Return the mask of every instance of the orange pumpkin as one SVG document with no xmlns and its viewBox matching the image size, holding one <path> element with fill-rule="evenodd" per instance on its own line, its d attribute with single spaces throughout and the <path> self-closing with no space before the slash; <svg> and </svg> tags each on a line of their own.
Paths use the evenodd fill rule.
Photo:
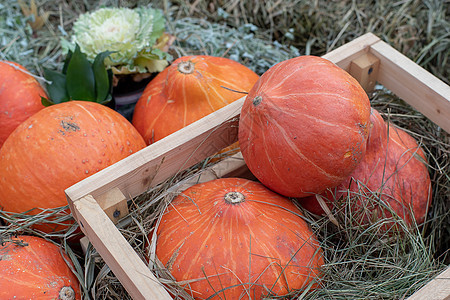
<svg viewBox="0 0 450 300">
<path fill-rule="evenodd" d="M 18 125 L 35 113 L 44 108 L 41 102 L 41 96 L 47 97 L 45 91 L 36 79 L 28 73 L 24 67 L 16 63 L 7 61 L 0 61 L 0 144 L 0 148 L 11 133 Z"/>
<path fill-rule="evenodd" d="M 118 113 L 107 107 L 96 103 L 83 101 L 71 101 L 44 108 L 21 124 L 10 136 L 0 150 L 0 206 L 6 211 L 19 213 L 36 208 L 54 208 L 67 205 L 64 190 L 81 180 L 145 147 L 144 140 L 130 123 Z M 62 228 L 57 226 L 48 226 L 40 229 L 46 232 Z M 35 209 L 32 214 L 37 213 L 41 210 Z"/>
<path fill-rule="evenodd" d="M 313 289 L 317 287 L 317 281 L 320 273 L 319 269 L 323 262 L 322 252 L 312 231 L 303 219 L 300 211 L 290 200 L 271 191 L 258 182 L 236 178 L 225 178 L 211 181 L 193 186 L 174 199 L 162 217 L 157 233 L 158 237 L 156 255 L 170 271 L 177 281 L 188 282 L 185 289 L 197 299 L 261 299 L 263 295 L 283 296 L 292 291 L 304 288 L 311 283 Z"/>
<path fill-rule="evenodd" d="M 63 254 L 60 250 L 58 246 L 42 238 L 30 236 L 19 236 L 11 241 L 3 242 L 0 248 L 0 299 L 33 299 L 40 300 L 55 299 L 68 300 L 81 299 L 80 288 L 77 278 L 72 272 L 66 262 L 70 261 L 67 255 Z"/>
<path fill-rule="evenodd" d="M 314 193 L 319 193 L 342 182 L 356 167 L 364 155 L 370 114 L 370 105 L 368 97 L 358 82 L 346 72 L 327 60 L 319 57 L 311 56 L 301 56 L 277 64 L 264 73 L 249 93 L 243 105 L 239 125 L 239 141 L 242 154 L 250 170 L 265 186 L 287 197 L 304 197 Z"/>
<path fill-rule="evenodd" d="M 432 197 L 431 182 L 427 166 L 426 156 L 415 140 L 407 133 L 391 124 L 387 124 L 377 110 L 372 109 L 370 134 L 367 143 L 367 150 L 365 156 L 359 166 L 352 172 L 350 176 L 337 187 L 323 194 L 325 200 L 331 209 L 334 201 L 348 194 L 355 202 L 352 207 L 354 217 L 359 214 L 359 222 L 366 223 L 382 218 L 388 218 L 392 216 L 391 209 L 409 225 L 415 222 L 419 224 L 423 222 L 431 202 Z M 316 200 L 315 196 L 298 199 L 304 208 L 316 214 L 324 214 L 323 210 Z M 384 208 L 372 199 L 375 195 L 390 208 Z"/>
<path fill-rule="evenodd" d="M 147 86 L 135 107 L 132 122 L 144 138 L 147 144 L 153 143 L 178 130 L 242 97 L 243 94 L 228 90 L 231 89 L 242 92 L 248 92 L 257 80 L 259 76 L 251 70 L 238 62 L 225 58 L 209 56 L 185 56 L 177 59 L 168 67 L 156 76 Z"/>
</svg>

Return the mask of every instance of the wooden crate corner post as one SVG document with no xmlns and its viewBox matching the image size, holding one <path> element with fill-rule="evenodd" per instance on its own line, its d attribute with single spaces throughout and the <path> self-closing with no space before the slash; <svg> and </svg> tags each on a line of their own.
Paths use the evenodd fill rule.
<svg viewBox="0 0 450 300">
<path fill-rule="evenodd" d="M 128 206 L 127 204 L 127 200 L 124 194 L 120 190 L 120 189 L 116 187 L 103 194 L 98 196 L 95 198 L 100 206 L 106 214 L 113 222 L 115 224 L 117 224 L 119 220 L 129 214 Z"/>
<path fill-rule="evenodd" d="M 357 79 L 360 84 L 366 92 L 373 92 L 377 80 L 378 74 L 378 70 L 380 65 L 380 61 L 377 57 L 372 54 L 368 52 L 363 54 L 350 62 L 349 73 L 356 79 Z"/>
</svg>

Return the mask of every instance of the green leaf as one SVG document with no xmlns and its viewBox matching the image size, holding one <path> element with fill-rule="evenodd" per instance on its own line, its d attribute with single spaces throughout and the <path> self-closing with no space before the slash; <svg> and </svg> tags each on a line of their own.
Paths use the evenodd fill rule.
<svg viewBox="0 0 450 300">
<path fill-rule="evenodd" d="M 70 49 L 68 53 L 67 53 L 65 61 L 63 66 L 62 73 L 65 74 L 67 73 L 67 69 L 73 53 Z"/>
<path fill-rule="evenodd" d="M 110 69 L 107 70 L 108 75 L 109 87 L 110 94 L 109 92 L 107 99 L 106 98 L 105 103 L 107 103 L 113 99 L 112 93 L 113 89 L 113 77 L 114 75 L 112 70 Z"/>
<path fill-rule="evenodd" d="M 97 101 L 99 104 L 106 105 L 113 99 L 111 94 L 110 94 L 102 101 Z"/>
<path fill-rule="evenodd" d="M 67 92 L 66 85 L 66 75 L 62 74 L 46 68 L 42 68 L 44 69 L 44 76 L 46 80 L 50 81 L 50 83 L 46 85 L 47 91 L 52 103 L 55 103 L 53 104 L 69 101 L 69 96 Z"/>
<path fill-rule="evenodd" d="M 96 93 L 96 102 L 100 103 L 106 100 L 111 91 L 111 86 L 108 73 L 104 64 L 104 59 L 114 52 L 108 51 L 100 53 L 96 56 L 94 61 L 92 67 L 94 73 Z"/>
<path fill-rule="evenodd" d="M 50 106 L 56 104 L 50 100 L 46 98 L 41 96 L 41 104 L 46 107 Z"/>
<path fill-rule="evenodd" d="M 91 63 L 87 60 L 86 55 L 81 52 L 79 47 L 77 44 L 75 50 L 73 53 L 70 61 L 67 68 L 66 79 L 66 84 L 68 93 L 71 100 L 95 101 L 95 79 L 94 74 Z"/>
<path fill-rule="evenodd" d="M 154 49 L 146 49 L 138 53 L 139 57 L 143 57 L 147 59 L 164 60 L 172 60 L 172 56 L 168 53 L 156 48 L 152 48 Z"/>
</svg>

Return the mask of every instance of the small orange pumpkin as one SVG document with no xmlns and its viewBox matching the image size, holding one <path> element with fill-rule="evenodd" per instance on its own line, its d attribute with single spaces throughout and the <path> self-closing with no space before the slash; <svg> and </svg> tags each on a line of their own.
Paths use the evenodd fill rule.
<svg viewBox="0 0 450 300">
<path fill-rule="evenodd" d="M 36 208 L 48 209 L 68 205 L 64 190 L 81 180 L 134 153 L 146 146 L 143 139 L 130 122 L 117 112 L 107 107 L 97 103 L 84 101 L 70 101 L 47 107 L 23 122 L 9 137 L 0 150 L 0 207 L 9 212 L 21 213 Z M 49 225 L 40 229 L 46 232 L 63 229 L 56 225 Z M 39 213 L 41 209 L 34 209 L 31 214 Z"/>
<path fill-rule="evenodd" d="M 47 97 L 46 93 L 37 80 L 22 66 L 16 63 L 8 61 L 0 61 L 0 144 L 0 148 L 11 133 L 18 125 L 35 113 L 44 108 L 41 102 L 41 96 Z"/>
<path fill-rule="evenodd" d="M 267 187 L 287 197 L 304 197 L 314 193 L 320 193 L 328 188 L 336 186 L 341 182 L 353 171 L 364 156 L 368 130 L 370 111 L 370 103 L 367 95 L 358 82 L 349 74 L 328 60 L 313 56 L 300 56 L 277 64 L 264 73 L 249 93 L 242 107 L 239 125 L 239 142 L 242 154 L 251 172 Z"/>
<path fill-rule="evenodd" d="M 234 92 L 248 92 L 259 77 L 254 71 L 239 63 L 225 57 L 204 56 L 186 56 L 178 58 L 168 67 L 156 76 L 147 86 L 135 107 L 132 122 L 148 144 L 155 142 L 242 97 L 242 93 Z"/>
<path fill-rule="evenodd" d="M 33 299 L 40 300 L 53 299 L 70 300 L 81 299 L 79 283 L 77 278 L 66 263 L 70 261 L 69 257 L 61 252 L 58 246 L 46 240 L 39 237 L 29 236 L 19 236 L 11 241 L 2 241 L 0 248 L 0 299 Z"/>
<path fill-rule="evenodd" d="M 163 216 L 157 231 L 158 239 L 155 254 L 170 271 L 177 281 L 190 281 L 185 289 L 197 299 L 260 299 L 265 295 L 282 296 L 292 291 L 304 288 L 311 284 L 312 288 L 316 288 L 321 266 L 323 262 L 322 252 L 315 236 L 302 217 L 300 210 L 288 199 L 269 190 L 260 183 L 240 178 L 222 178 L 193 186 L 174 199 Z"/>
</svg>

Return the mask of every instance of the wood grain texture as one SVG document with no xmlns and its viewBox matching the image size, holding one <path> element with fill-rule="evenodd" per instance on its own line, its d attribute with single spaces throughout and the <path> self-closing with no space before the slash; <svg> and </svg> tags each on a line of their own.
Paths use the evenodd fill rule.
<svg viewBox="0 0 450 300">
<path fill-rule="evenodd" d="M 168 293 L 145 264 L 103 211 L 97 202 L 92 196 L 89 195 L 78 200 L 75 204 L 75 209 L 81 229 L 88 236 L 90 241 L 94 247 L 101 255 L 105 262 L 119 279 L 130 295 L 134 300 L 146 299 L 150 300 L 157 299 L 171 299 Z"/>
<path fill-rule="evenodd" d="M 229 145 L 237 140 L 237 120 L 245 97 L 242 98 L 196 122 L 161 140 L 109 167 L 68 188 L 66 192 L 69 204 L 73 211 L 73 202 L 89 194 L 95 197 L 106 192 L 111 189 L 117 187 L 129 198 L 139 195 L 148 189 L 151 185 L 159 182 L 183 169 Z M 342 67 L 349 66 L 351 58 L 355 58 L 369 49 L 366 48 L 380 39 L 374 35 L 369 33 L 323 56 Z"/>
<path fill-rule="evenodd" d="M 106 214 L 113 222 L 115 224 L 117 224 L 119 220 L 129 214 L 127 202 L 127 198 L 123 194 L 118 188 L 114 188 L 103 194 L 96 197 L 96 200 L 102 209 Z"/>
<path fill-rule="evenodd" d="M 143 193 L 153 186 L 183 170 L 237 141 L 237 120 L 244 97 L 159 141 L 147 147 L 125 159 L 103 170 L 72 186 L 65 191 L 70 205 L 75 201 L 89 194 L 96 197 L 116 187 L 129 199 Z"/>
<path fill-rule="evenodd" d="M 380 59 L 380 64 L 379 73 L 377 79 L 380 83 L 404 100 L 432 121 L 450 133 L 450 87 L 443 82 L 383 41 L 371 45 L 370 52 Z"/>
<path fill-rule="evenodd" d="M 351 62 L 363 54 L 369 52 L 370 46 L 380 41 L 380 38 L 373 34 L 369 32 L 338 48 L 322 56 L 324 58 L 329 60 L 333 62 L 343 69 L 347 71 L 349 70 Z"/>
<path fill-rule="evenodd" d="M 432 280 L 422 288 L 406 299 L 409 300 L 450 300 L 450 267 L 446 267 L 448 268 L 445 270 L 435 278 Z"/>
<path fill-rule="evenodd" d="M 349 68 L 349 72 L 360 84 L 367 93 L 373 92 L 375 86 L 378 75 L 379 64 L 380 62 L 378 58 L 372 54 L 368 52 L 360 56 L 352 61 Z"/>
</svg>

